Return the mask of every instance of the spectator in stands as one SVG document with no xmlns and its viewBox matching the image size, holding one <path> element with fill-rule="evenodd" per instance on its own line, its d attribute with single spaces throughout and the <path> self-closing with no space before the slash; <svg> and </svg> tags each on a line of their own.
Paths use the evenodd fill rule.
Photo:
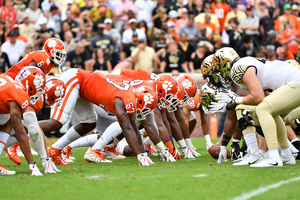
<svg viewBox="0 0 300 200">
<path fill-rule="evenodd" d="M 266 36 L 268 31 L 273 30 L 274 24 L 275 24 L 274 21 L 274 9 L 275 8 L 272 7 L 268 8 L 268 15 L 265 16 L 261 18 L 259 23 L 262 28 L 259 29 L 263 40 L 264 40 Z"/>
<path fill-rule="evenodd" d="M 77 33 L 80 31 L 79 24 L 77 21 L 73 20 L 72 13 L 72 11 L 70 10 L 66 10 L 66 18 L 62 23 L 62 24 L 66 22 L 70 25 L 71 29 L 72 32 Z"/>
<path fill-rule="evenodd" d="M 130 57 L 132 52 L 136 47 L 139 43 L 139 42 L 137 34 L 133 34 L 132 37 L 132 41 L 130 43 L 123 45 L 122 51 L 120 53 L 120 61 L 125 61 L 125 59 Z"/>
<path fill-rule="evenodd" d="M 28 7 L 25 11 L 25 12 L 28 16 L 31 23 L 35 24 L 37 21 L 39 17 L 42 13 L 41 9 L 39 7 L 39 0 L 30 0 Z"/>
<path fill-rule="evenodd" d="M 180 17 L 181 17 L 180 19 L 176 21 L 175 26 L 175 30 L 177 34 L 179 30 L 182 26 L 187 24 L 189 20 L 189 17 L 188 12 L 186 8 L 182 8 L 178 11 L 181 13 Z"/>
<path fill-rule="evenodd" d="M 268 7 L 265 1 L 259 0 L 257 1 L 255 1 L 255 8 L 254 15 L 258 17 L 260 19 L 265 16 L 269 14 L 268 11 Z"/>
<path fill-rule="evenodd" d="M 85 23 L 85 28 L 82 35 L 81 36 L 81 41 L 84 45 L 87 52 L 89 56 L 89 60 L 92 56 L 92 52 L 89 51 L 89 46 L 91 42 L 91 40 L 94 34 L 92 27 L 92 24 L 88 22 Z"/>
<path fill-rule="evenodd" d="M 1 74 L 7 71 L 7 68 L 8 70 L 11 66 L 8 56 L 6 53 L 1 51 L 1 46 L 2 42 L 0 45 L 0 74 Z"/>
<path fill-rule="evenodd" d="M 157 14 L 157 9 L 160 7 L 162 7 L 166 9 L 166 13 L 169 13 L 170 10 L 168 9 L 166 5 L 166 1 L 164 0 L 158 0 L 157 3 L 156 7 L 153 9 L 152 14 L 152 19 L 154 20 L 158 17 Z"/>
<path fill-rule="evenodd" d="M 200 33 L 197 25 L 194 24 L 194 19 L 193 15 L 190 15 L 188 18 L 188 22 L 180 27 L 179 31 L 178 32 L 178 36 L 180 37 L 182 33 L 185 33 L 187 38 L 186 39 L 194 45 L 194 43 L 200 35 Z"/>
<path fill-rule="evenodd" d="M 222 36 L 220 35 L 214 35 L 213 38 L 214 48 L 214 52 L 215 52 L 223 47 Z"/>
<path fill-rule="evenodd" d="M 134 2 L 134 5 L 136 14 L 136 18 L 138 22 L 145 21 L 147 23 L 147 27 L 150 29 L 154 28 L 153 27 L 152 14 L 153 9 L 155 8 L 154 5 L 153 1 L 143 0 L 138 0 Z"/>
<path fill-rule="evenodd" d="M 49 11 L 52 5 L 54 5 L 60 9 L 60 3 L 59 1 L 51 0 L 45 0 L 41 3 L 41 7 L 43 12 L 45 11 Z"/>
<path fill-rule="evenodd" d="M 98 7 L 94 7 L 90 10 L 89 15 L 90 18 L 94 21 L 99 20 L 97 19 L 102 19 L 104 22 L 104 19 L 108 18 L 112 18 L 114 22 L 114 20 L 115 14 L 113 12 L 111 8 L 106 6 L 105 1 L 106 0 L 98 0 Z M 105 12 L 105 16 L 101 16 L 100 12 Z"/>
<path fill-rule="evenodd" d="M 40 19 L 39 17 L 38 23 L 41 28 L 41 29 L 36 32 L 36 40 L 34 44 L 34 48 L 37 49 L 41 50 L 43 46 L 45 40 L 50 37 L 54 37 L 54 30 L 51 28 L 47 28 L 47 19 L 45 17 L 41 17 Z"/>
<path fill-rule="evenodd" d="M 253 7 L 250 5 L 247 6 L 247 10 L 246 12 L 247 16 L 241 20 L 240 24 L 240 28 L 245 32 L 245 34 L 252 36 L 252 37 L 254 40 L 254 42 L 260 43 L 260 34 L 258 30 L 259 28 L 259 18 L 253 15 Z"/>
<path fill-rule="evenodd" d="M 114 42 L 116 45 L 115 49 L 112 56 L 112 64 L 113 68 L 117 63 L 118 59 L 118 53 L 121 46 L 121 36 L 119 32 L 116 28 L 112 28 L 113 23 L 112 19 L 108 18 L 104 20 L 105 26 L 104 33 L 105 35 L 109 35 L 113 38 Z"/>
<path fill-rule="evenodd" d="M 20 34 L 19 29 L 19 25 L 17 24 L 15 24 L 13 28 L 13 30 L 15 30 L 18 34 L 17 40 L 21 40 L 25 43 L 29 42 L 28 41 L 28 40 L 25 36 Z M 10 40 L 10 37 L 7 37 L 6 41 Z"/>
<path fill-rule="evenodd" d="M 6 38 L 5 26 L 5 22 L 1 20 L 0 21 L 0 42 L 1 44 L 5 42 Z"/>
<path fill-rule="evenodd" d="M 149 31 L 146 21 L 140 21 L 137 26 L 137 27 L 145 33 L 146 37 L 147 45 L 149 46 L 151 45 L 151 41 L 152 39 L 150 33 L 149 35 Z"/>
<path fill-rule="evenodd" d="M 174 22 L 174 24 L 176 24 L 178 20 L 178 14 L 175 10 L 171 10 L 171 12 L 170 10 L 168 14 L 169 18 L 166 23 L 170 22 Z"/>
<path fill-rule="evenodd" d="M 163 48 L 165 48 L 166 44 L 166 35 L 165 31 L 161 30 L 160 33 L 159 33 L 157 38 L 153 41 L 152 46 L 152 47 L 155 51 L 156 52 Z"/>
<path fill-rule="evenodd" d="M 216 15 L 218 18 L 220 25 L 220 33 L 222 33 L 224 26 L 224 24 L 226 16 L 229 12 L 230 11 L 229 6 L 228 4 L 223 2 L 223 0 L 216 0 L 214 1 L 216 2 L 211 4 L 212 9 L 212 13 L 216 14 Z"/>
<path fill-rule="evenodd" d="M 112 66 L 110 60 L 104 57 L 104 54 L 102 49 L 100 48 L 98 48 L 95 53 L 94 57 L 91 60 L 89 64 L 89 69 L 90 71 L 101 70 L 108 70 L 108 72 L 111 72 L 112 70 Z"/>
<path fill-rule="evenodd" d="M 115 48 L 115 43 L 113 39 L 110 35 L 105 35 L 104 32 L 105 24 L 98 24 L 97 30 L 97 34 L 92 38 L 91 43 L 89 48 L 90 52 L 95 52 L 97 48 L 102 48 L 104 52 L 104 56 L 108 59 L 112 60 L 112 56 Z"/>
<path fill-rule="evenodd" d="M 205 3 L 204 6 L 204 12 L 201 13 L 197 15 L 194 19 L 195 23 L 198 24 L 203 23 L 205 22 L 205 18 L 206 14 L 210 14 L 211 20 L 211 21 L 217 28 L 218 29 L 220 28 L 220 24 L 217 16 L 213 13 L 212 12 L 211 4 L 207 3 Z"/>
<path fill-rule="evenodd" d="M 0 8 L 0 19 L 3 20 L 8 20 L 12 23 L 10 24 L 14 24 L 18 23 L 18 20 L 19 16 L 18 18 L 17 8 L 16 10 L 13 6 L 13 0 L 5 0 L 5 5 Z"/>
<path fill-rule="evenodd" d="M 45 17 L 47 20 L 47 25 L 45 25 L 49 28 L 53 29 L 56 34 L 57 32 L 57 30 L 55 22 L 50 15 L 51 15 L 50 11 L 43 11 L 43 14 L 40 15 L 36 23 L 35 24 L 37 30 L 40 30 L 41 28 L 38 22 L 39 22 L 40 19 Z"/>
<path fill-rule="evenodd" d="M 67 15 L 66 11 L 68 10 L 71 11 L 72 10 L 72 6 L 74 2 L 73 0 L 66 0 L 66 7 L 61 10 L 61 20 L 64 21 L 67 19 Z"/>
<path fill-rule="evenodd" d="M 36 31 L 36 29 L 33 23 L 30 23 L 30 20 L 26 12 L 23 16 L 23 23 L 19 25 L 19 31 L 20 35 L 24 35 L 28 40 L 29 43 L 32 44 L 33 44 L 35 40 L 34 36 Z"/>
<path fill-rule="evenodd" d="M 249 56 L 256 57 L 257 51 L 252 41 L 252 36 L 250 35 L 244 34 L 242 37 L 242 42 L 243 42 L 238 53 L 241 56 L 239 57 L 244 57 Z"/>
<path fill-rule="evenodd" d="M 197 44 L 197 48 L 195 52 L 191 54 L 191 62 L 189 62 L 189 66 L 191 71 L 196 71 L 197 73 L 201 73 L 200 71 L 201 65 L 204 59 L 208 56 L 212 54 L 213 54 L 214 50 L 214 46 L 209 42 L 205 41 L 201 41 Z"/>
<path fill-rule="evenodd" d="M 219 30 L 217 28 L 211 21 L 211 19 L 210 14 L 206 14 L 205 17 L 205 21 L 204 23 L 200 23 L 199 25 L 199 29 L 202 29 L 200 28 L 205 27 L 206 29 L 206 37 L 210 39 L 212 39 L 213 35 L 217 35 L 219 34 Z"/>
<path fill-rule="evenodd" d="M 21 17 L 22 17 L 25 12 L 26 7 L 27 7 L 23 0 L 14 0 L 14 7 L 17 11 L 18 15 L 19 15 L 20 19 L 18 19 L 18 21 L 22 19 Z"/>
<path fill-rule="evenodd" d="M 228 26 L 229 20 L 229 19 L 236 18 L 237 18 L 238 22 L 240 22 L 243 18 L 247 17 L 246 16 L 245 12 L 244 12 L 240 10 L 238 10 L 237 6 L 237 2 L 232 2 L 231 5 L 231 10 L 226 16 L 224 24 L 224 27 Z"/>
<path fill-rule="evenodd" d="M 75 38 L 77 34 L 75 32 L 71 31 L 71 27 L 69 23 L 65 21 L 66 22 L 62 23 L 62 30 L 59 34 L 60 38 L 63 40 L 65 33 L 70 31 L 72 33 L 73 37 L 74 38 Z"/>
<path fill-rule="evenodd" d="M 283 45 L 284 51 L 285 52 L 284 55 L 287 59 L 287 60 L 291 59 L 295 59 L 295 58 L 294 54 L 290 51 L 288 46 L 287 45 Z M 299 49 L 298 50 L 299 52 Z"/>
<path fill-rule="evenodd" d="M 272 51 L 267 54 L 267 59 L 271 61 L 273 61 L 277 59 L 277 55 L 275 51 Z"/>
<path fill-rule="evenodd" d="M 80 12 L 87 11 L 89 12 L 93 7 L 93 1 L 91 0 L 84 0 L 85 4 L 83 7 L 80 7 Z"/>
<path fill-rule="evenodd" d="M 277 51 L 277 60 L 284 61 L 288 60 L 287 59 L 284 54 L 285 54 L 284 48 L 283 47 L 279 47 L 279 49 L 278 47 L 276 53 Z"/>
<path fill-rule="evenodd" d="M 25 46 L 25 48 L 22 54 L 19 59 L 19 61 L 23 59 L 26 55 L 34 51 L 33 46 L 29 43 L 28 42 Z"/>
<path fill-rule="evenodd" d="M 262 50 L 262 52 L 266 55 L 268 55 L 269 52 L 274 51 L 276 52 L 278 47 L 280 47 L 283 45 L 278 41 L 276 40 L 277 32 L 275 30 L 271 30 L 267 32 L 268 38 L 263 45 Z"/>
<path fill-rule="evenodd" d="M 185 62 L 189 62 L 191 58 L 191 55 L 195 50 L 194 46 L 192 45 L 188 42 L 186 33 L 182 32 L 184 33 L 181 33 L 179 40 L 178 47 L 179 51 L 183 54 Z"/>
<path fill-rule="evenodd" d="M 75 40 L 71 31 L 66 31 L 68 32 L 65 32 L 63 41 L 64 41 L 65 46 L 66 48 L 66 52 L 68 53 L 75 50 L 76 46 L 77 41 L 78 43 L 77 39 Z"/>
<path fill-rule="evenodd" d="M 284 8 L 286 4 L 292 5 L 294 1 L 295 0 L 276 0 L 276 8 L 279 8 L 280 10 L 280 15 L 283 15 L 285 12 L 285 8 Z"/>
<path fill-rule="evenodd" d="M 300 22 L 298 21 L 296 16 L 292 15 L 292 11 L 291 8 L 292 8 L 290 4 L 286 3 L 286 5 L 285 3 L 283 7 L 284 9 L 284 14 L 280 15 L 275 22 L 274 28 L 276 31 L 280 31 L 280 26 L 281 20 L 282 22 L 285 18 L 287 22 L 289 20 L 292 19 L 294 21 L 295 29 L 300 29 Z"/>
<path fill-rule="evenodd" d="M 284 45 L 288 45 L 289 49 L 289 51 L 295 55 L 299 53 L 298 51 L 298 47 L 300 43 L 300 31 L 299 29 L 295 29 L 295 25 L 293 20 L 291 18 L 289 21 L 288 19 L 288 24 L 287 29 L 283 31 L 282 40 L 282 44 Z"/>
<path fill-rule="evenodd" d="M 133 34 L 137 34 L 139 40 L 146 40 L 146 36 L 145 32 L 137 28 L 137 20 L 133 18 L 132 18 L 129 20 L 130 26 L 131 29 L 127 29 L 127 30 L 123 32 L 122 37 L 122 42 L 123 44 L 127 44 L 131 42 L 132 40 L 132 36 Z"/>
<path fill-rule="evenodd" d="M 229 47 L 231 47 L 237 50 L 239 49 L 241 41 L 241 36 L 242 30 L 237 26 L 239 26 L 239 22 L 236 17 L 234 17 L 228 20 L 228 24 L 225 27 L 225 29 L 227 33 L 229 36 Z"/>
<path fill-rule="evenodd" d="M 136 48 L 132 51 L 131 56 L 131 61 L 134 65 L 134 69 L 140 68 L 149 72 L 151 72 L 154 70 L 152 69 L 157 69 L 157 66 L 158 60 L 155 53 L 154 49 L 151 47 L 147 46 L 147 43 L 145 39 L 139 39 L 139 43 Z"/>
<path fill-rule="evenodd" d="M 157 34 L 161 32 L 161 30 L 163 30 L 166 26 L 166 22 L 168 19 L 168 15 L 166 13 L 166 9 L 164 7 L 160 7 L 155 11 L 157 12 L 157 16 L 154 21 L 154 29 L 153 27 L 154 34 Z"/>
<path fill-rule="evenodd" d="M 12 66 L 18 63 L 19 59 L 22 54 L 25 47 L 25 43 L 21 40 L 17 40 L 17 38 L 19 35 L 19 34 L 16 30 L 12 30 L 8 35 L 11 39 L 8 41 L 2 44 L 2 51 L 6 53 L 8 56 L 10 63 L 11 67 Z"/>
<path fill-rule="evenodd" d="M 6 35 L 11 31 L 12 25 L 10 20 L 8 19 L 7 19 L 3 22 L 5 22 L 5 29 Z"/>
<path fill-rule="evenodd" d="M 184 55 L 178 50 L 178 46 L 176 42 L 174 40 L 168 43 L 168 50 L 165 55 L 162 62 L 161 61 L 160 72 L 162 73 L 166 72 L 170 72 L 173 70 L 183 71 L 181 70 L 183 69 L 185 73 L 190 73 L 189 69 L 188 68 L 186 60 L 184 59 Z"/>
<path fill-rule="evenodd" d="M 66 62 L 66 66 L 72 68 L 76 68 L 88 70 L 88 55 L 86 51 L 85 52 L 85 47 L 83 43 L 81 42 L 77 42 L 76 47 L 77 48 L 73 51 L 70 51 L 67 55 Z"/>
<path fill-rule="evenodd" d="M 103 24 L 105 19 L 106 19 L 106 7 L 100 7 L 98 10 L 100 14 L 101 18 L 96 20 L 97 21 L 94 21 L 93 25 L 93 29 L 96 33 L 98 24 Z"/>
<path fill-rule="evenodd" d="M 206 27 L 201 27 L 200 32 L 200 36 L 197 40 L 197 44 L 201 41 L 206 41 L 210 42 L 211 41 L 208 37 L 207 39 L 206 32 Z"/>
<path fill-rule="evenodd" d="M 298 21 L 300 21 L 299 8 L 300 7 L 296 4 L 293 4 L 292 7 L 292 15 L 296 16 Z"/>
<path fill-rule="evenodd" d="M 196 16 L 201 13 L 204 12 L 203 5 L 203 0 L 194 0 L 194 2 L 192 5 L 192 9 L 191 10 L 187 8 L 187 5 L 186 7 L 188 10 L 189 14 L 191 14 L 195 16 Z M 190 0 L 189 2 L 193 2 L 193 1 Z"/>
<path fill-rule="evenodd" d="M 245 0 L 235 0 L 238 4 L 237 8 L 239 9 L 237 10 L 240 10 L 244 12 L 246 12 L 246 6 L 251 4 L 253 3 L 247 4 L 249 3 Z"/>
<path fill-rule="evenodd" d="M 116 13 L 114 14 L 116 15 L 115 28 L 120 32 L 122 30 L 122 26 L 125 24 L 128 19 L 128 17 L 127 13 L 129 10 L 134 11 L 134 5 L 132 1 L 130 0 L 119 0 L 115 5 L 115 9 Z"/>
<path fill-rule="evenodd" d="M 179 39 L 176 33 L 175 28 L 175 23 L 171 21 L 170 20 L 167 24 L 167 30 L 166 39 L 172 39 L 176 41 L 178 44 L 179 40 Z"/>
</svg>

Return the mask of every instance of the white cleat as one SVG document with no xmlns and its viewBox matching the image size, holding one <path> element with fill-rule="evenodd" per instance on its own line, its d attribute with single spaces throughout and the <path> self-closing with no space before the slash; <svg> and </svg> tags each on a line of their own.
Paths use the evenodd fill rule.
<svg viewBox="0 0 300 200">
<path fill-rule="evenodd" d="M 53 168 L 51 163 L 52 161 L 52 159 L 50 158 L 46 158 L 42 159 L 42 165 L 44 169 L 44 173 L 56 173 L 56 172 Z"/>
<path fill-rule="evenodd" d="M 1 163 L 0 166 L 0 175 L 13 175 L 17 173 L 15 171 L 7 170 L 6 168 L 2 167 Z"/>
<path fill-rule="evenodd" d="M 119 155 L 121 154 L 116 150 L 117 146 L 117 145 L 112 146 L 114 147 L 106 146 L 105 146 L 101 152 L 106 157 L 104 158 L 117 159 L 124 159 L 127 158 L 123 155 Z"/>
<path fill-rule="evenodd" d="M 283 164 L 290 165 L 295 165 L 296 163 L 296 161 L 293 155 L 288 158 L 287 158 L 282 155 L 281 154 L 281 159 L 283 163 Z"/>
<path fill-rule="evenodd" d="M 43 176 L 39 169 L 38 168 L 36 164 L 36 162 L 32 163 L 30 163 L 29 166 L 30 171 L 32 172 L 31 175 L 32 176 Z"/>
<path fill-rule="evenodd" d="M 184 155 L 184 158 L 193 159 L 195 158 L 189 148 L 187 146 L 182 148 L 181 149 Z"/>
<path fill-rule="evenodd" d="M 95 149 L 97 150 L 92 150 L 91 146 L 87 151 L 84 156 L 84 160 L 87 162 L 100 163 L 105 162 L 109 163 L 112 162 L 112 161 L 105 159 L 104 155 L 99 151 L 101 150 Z"/>
<path fill-rule="evenodd" d="M 276 158 L 272 158 L 270 155 L 267 159 L 263 159 L 263 160 L 254 164 L 250 165 L 250 167 L 282 167 L 283 165 L 283 163 L 280 157 Z"/>
<path fill-rule="evenodd" d="M 192 145 L 193 146 L 188 146 L 189 150 L 190 150 L 194 157 L 199 157 L 202 155 L 200 153 L 196 152 L 194 146 Z"/>
<path fill-rule="evenodd" d="M 260 154 L 255 154 L 250 153 L 246 154 L 249 155 L 242 158 L 241 159 L 240 161 L 236 162 L 232 165 L 237 166 L 249 165 L 257 163 L 263 160 L 263 159 Z"/>
</svg>

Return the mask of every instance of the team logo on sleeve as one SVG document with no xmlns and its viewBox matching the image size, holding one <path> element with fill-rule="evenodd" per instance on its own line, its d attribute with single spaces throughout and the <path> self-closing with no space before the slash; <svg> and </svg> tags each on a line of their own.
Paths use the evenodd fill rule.
<svg viewBox="0 0 300 200">
<path fill-rule="evenodd" d="M 186 89 L 190 89 L 188 88 L 192 87 L 192 82 L 187 79 L 186 79 L 182 82 L 182 86 Z"/>
<path fill-rule="evenodd" d="M 57 86 L 55 92 L 54 91 L 55 96 L 60 97 L 62 97 L 64 94 L 64 90 L 63 86 Z"/>
</svg>

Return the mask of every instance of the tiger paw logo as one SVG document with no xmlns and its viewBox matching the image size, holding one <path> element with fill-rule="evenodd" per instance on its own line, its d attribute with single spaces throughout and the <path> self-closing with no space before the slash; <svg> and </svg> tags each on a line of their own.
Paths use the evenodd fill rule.
<svg viewBox="0 0 300 200">
<path fill-rule="evenodd" d="M 191 86 L 192 88 L 192 82 L 186 79 L 186 81 L 185 79 L 182 83 L 182 86 L 186 89 L 190 89 Z"/>
<path fill-rule="evenodd" d="M 44 85 L 44 79 L 42 75 L 36 75 L 34 81 L 33 82 L 36 88 L 39 88 Z"/>
<path fill-rule="evenodd" d="M 55 96 L 60 97 L 62 97 L 64 94 L 64 88 L 61 86 L 57 86 L 55 92 L 54 91 Z"/>
<path fill-rule="evenodd" d="M 166 91 L 172 90 L 173 85 L 172 82 L 168 81 L 164 81 L 164 83 L 162 85 L 163 89 Z"/>
<path fill-rule="evenodd" d="M 48 42 L 48 46 L 51 47 L 51 48 L 56 46 L 56 41 L 54 40 L 49 40 Z"/>
<path fill-rule="evenodd" d="M 148 92 L 145 96 L 144 94 L 144 101 L 146 105 L 151 104 L 154 102 L 154 96 L 149 93 Z"/>
</svg>

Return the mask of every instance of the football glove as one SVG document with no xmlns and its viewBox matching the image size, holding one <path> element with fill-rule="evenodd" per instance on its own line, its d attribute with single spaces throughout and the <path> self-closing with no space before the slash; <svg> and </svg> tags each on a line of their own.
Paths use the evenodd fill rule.
<svg viewBox="0 0 300 200">
<path fill-rule="evenodd" d="M 147 153 L 141 153 L 137 155 L 137 159 L 139 160 L 139 165 L 148 166 L 150 165 L 149 160 L 148 162 L 147 155 L 148 157 Z"/>
<path fill-rule="evenodd" d="M 218 163 L 228 162 L 227 161 L 227 151 L 226 146 L 222 146 L 221 145 L 219 154 L 219 158 L 217 162 Z"/>
<path fill-rule="evenodd" d="M 239 97 L 239 96 L 230 90 L 226 90 L 229 92 L 225 93 L 223 92 L 219 92 L 215 95 L 216 99 L 218 99 L 220 103 L 225 103 L 232 104 L 236 103 L 236 98 Z"/>
<path fill-rule="evenodd" d="M 161 158 L 160 160 L 167 162 L 176 162 L 176 161 L 172 155 L 169 151 L 169 150 L 167 147 L 166 149 L 158 150 L 158 153 Z"/>
<path fill-rule="evenodd" d="M 189 149 L 194 157 L 199 157 L 202 155 L 200 153 L 196 152 L 193 145 L 192 146 L 188 146 Z"/>
<path fill-rule="evenodd" d="M 38 168 L 36 164 L 36 162 L 31 163 L 29 164 L 29 168 L 32 173 L 31 176 L 43 176 L 39 169 Z"/>
<path fill-rule="evenodd" d="M 189 148 L 187 146 L 182 148 L 181 149 L 184 155 L 184 158 L 192 159 L 195 158 Z"/>
<path fill-rule="evenodd" d="M 179 160 L 181 160 L 180 154 L 176 148 L 174 147 L 172 155 L 174 159 Z"/>
<path fill-rule="evenodd" d="M 209 107 L 210 112 L 213 113 L 223 113 L 227 112 L 226 105 L 227 107 L 227 103 L 211 102 L 210 106 Z"/>
</svg>

